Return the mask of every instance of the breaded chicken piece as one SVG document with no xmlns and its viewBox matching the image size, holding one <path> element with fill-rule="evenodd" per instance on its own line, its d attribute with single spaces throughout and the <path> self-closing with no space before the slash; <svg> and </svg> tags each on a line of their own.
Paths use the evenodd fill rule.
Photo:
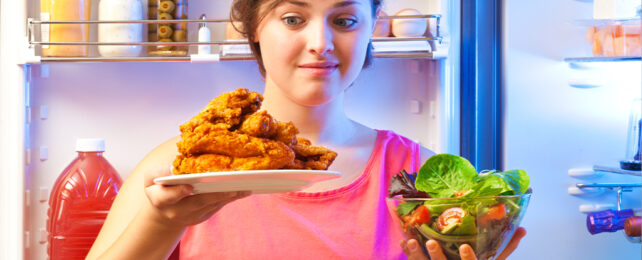
<svg viewBox="0 0 642 260">
<path fill-rule="evenodd" d="M 298 134 L 298 129 L 290 122 L 280 122 L 276 120 L 264 110 L 245 116 L 238 130 L 240 133 L 244 133 L 252 136 L 271 139 L 282 142 L 289 146 L 296 144 L 296 134 Z"/>
<path fill-rule="evenodd" d="M 326 170 L 338 154 L 324 147 L 311 146 L 309 140 L 302 138 L 297 139 L 298 129 L 290 122 L 279 122 L 265 111 L 256 112 L 260 107 L 263 98 L 260 94 L 244 89 L 238 89 L 232 92 L 225 93 L 211 101 L 202 111 L 180 127 L 182 140 L 176 143 L 179 153 L 174 162 L 174 174 L 179 174 L 220 171 L 257 170 L 272 169 L 305 169 Z"/>
<path fill-rule="evenodd" d="M 327 170 L 337 156 L 337 153 L 324 147 L 318 146 L 312 146 L 310 141 L 304 138 L 299 137 L 297 140 L 297 144 L 290 146 L 296 155 L 295 161 L 287 165 L 286 168 L 291 169 L 298 169 L 321 170 Z"/>
<path fill-rule="evenodd" d="M 214 125 L 220 129 L 229 129 L 237 125 L 241 122 L 241 118 L 245 115 L 251 114 L 257 111 L 260 107 L 263 98 L 260 94 L 247 89 L 239 88 L 237 90 L 223 94 L 211 100 L 207 106 L 202 111 L 180 127 L 181 132 L 191 131 L 195 128 L 200 125 L 209 123 Z"/>
</svg>

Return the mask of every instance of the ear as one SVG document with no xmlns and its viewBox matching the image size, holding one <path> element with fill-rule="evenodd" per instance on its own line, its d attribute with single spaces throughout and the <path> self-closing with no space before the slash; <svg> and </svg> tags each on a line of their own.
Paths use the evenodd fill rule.
<svg viewBox="0 0 642 260">
<path fill-rule="evenodd" d="M 371 33 L 375 33 L 374 32 L 376 25 L 378 18 L 379 20 L 379 16 L 381 16 L 382 12 L 381 7 L 378 7 L 375 13 L 376 14 L 373 20 L 372 31 Z"/>
</svg>

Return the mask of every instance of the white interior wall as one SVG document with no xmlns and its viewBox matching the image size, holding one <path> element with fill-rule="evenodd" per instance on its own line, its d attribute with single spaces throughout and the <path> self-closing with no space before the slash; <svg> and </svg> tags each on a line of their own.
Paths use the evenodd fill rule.
<svg viewBox="0 0 642 260">
<path fill-rule="evenodd" d="M 624 158 L 631 99 L 640 96 L 640 62 L 626 63 L 591 64 L 582 69 L 572 68 L 563 59 L 567 57 L 584 57 L 589 55 L 591 50 L 584 37 L 585 27 L 577 25 L 576 20 L 592 18 L 592 5 L 591 1 L 558 1 L 554 0 L 528 1 L 504 1 L 504 80 L 506 102 L 505 111 L 505 169 L 524 168 L 531 177 L 533 195 L 523 223 L 528 232 L 512 259 L 641 259 L 641 248 L 639 243 L 629 243 L 621 232 L 590 235 L 586 227 L 586 215 L 579 212 L 579 204 L 616 203 L 616 194 L 611 190 L 598 197 L 573 197 L 567 193 L 567 188 L 577 183 L 610 182 L 641 182 L 640 177 L 611 175 L 594 179 L 579 179 L 568 177 L 568 169 L 581 168 L 590 168 L 594 165 L 617 166 L 619 161 Z M 640 208 L 640 188 L 624 194 L 624 208 Z M 568 84 L 580 79 L 607 82 L 600 87 L 583 89 L 572 87 Z"/>
</svg>

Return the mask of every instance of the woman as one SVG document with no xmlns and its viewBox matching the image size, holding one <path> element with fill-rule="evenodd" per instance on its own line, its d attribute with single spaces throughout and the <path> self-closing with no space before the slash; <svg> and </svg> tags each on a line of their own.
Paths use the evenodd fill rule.
<svg viewBox="0 0 642 260">
<path fill-rule="evenodd" d="M 157 147 L 138 165 L 125 182 L 88 257 L 112 259 L 161 259 L 167 257 L 181 239 L 181 258 L 192 259 L 208 258 L 239 259 L 273 258 L 358 259 L 425 258 L 416 240 L 403 241 L 403 235 L 385 200 L 389 178 L 403 168 L 413 172 L 433 153 L 411 141 L 392 132 L 371 129 L 349 119 L 343 109 L 344 90 L 352 84 L 363 67 L 370 62 L 370 37 L 381 4 L 380 0 L 235 0 L 232 13 L 235 20 L 241 21 L 266 83 L 262 108 L 281 121 L 292 121 L 300 131 L 299 135 L 308 139 L 314 144 L 328 147 L 340 154 L 329 169 L 343 173 L 340 178 L 316 184 L 301 192 L 278 194 L 251 195 L 246 192 L 232 192 L 191 195 L 192 188 L 187 185 L 168 187 L 153 184 L 154 177 L 170 175 L 168 167 L 175 157 L 177 137 Z M 445 259 L 434 240 L 427 243 L 432 259 Z M 515 248 L 524 232 L 521 228 L 506 250 L 504 257 Z M 461 246 L 463 259 L 474 259 L 474 254 L 469 246 Z"/>
</svg>

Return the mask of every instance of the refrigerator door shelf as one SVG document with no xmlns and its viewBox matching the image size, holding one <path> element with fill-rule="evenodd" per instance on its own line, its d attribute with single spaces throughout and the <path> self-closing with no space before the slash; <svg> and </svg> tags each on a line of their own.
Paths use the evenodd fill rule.
<svg viewBox="0 0 642 260">
<path fill-rule="evenodd" d="M 602 195 L 605 191 L 605 189 L 601 188 L 588 188 L 582 189 L 575 186 L 569 186 L 567 190 L 569 194 L 575 196 L 590 197 L 594 197 Z"/>
<path fill-rule="evenodd" d="M 588 213 L 601 211 L 608 210 L 615 210 L 616 206 L 613 204 L 583 204 L 579 206 L 579 211 L 586 214 Z"/>
</svg>

